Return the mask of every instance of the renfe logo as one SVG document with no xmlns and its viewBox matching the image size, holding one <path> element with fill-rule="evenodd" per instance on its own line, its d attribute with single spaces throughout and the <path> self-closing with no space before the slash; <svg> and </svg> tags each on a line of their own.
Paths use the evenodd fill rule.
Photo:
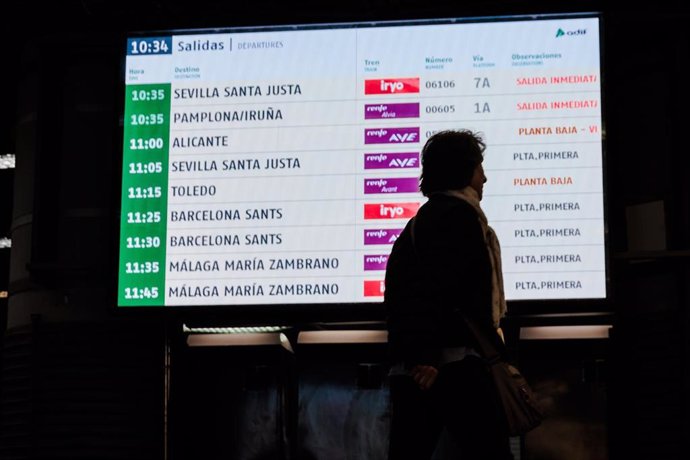
<svg viewBox="0 0 690 460">
<path fill-rule="evenodd" d="M 419 118 L 419 103 L 391 103 L 389 104 L 365 104 L 365 119 L 379 119 L 402 118 Z"/>
<path fill-rule="evenodd" d="M 385 270 L 387 263 L 389 255 L 383 254 L 379 255 L 364 255 L 364 271 L 374 271 Z"/>
<path fill-rule="evenodd" d="M 364 245 L 372 245 L 393 244 L 397 239 L 403 229 L 401 227 L 396 229 L 376 229 L 364 230 Z"/>
<path fill-rule="evenodd" d="M 416 213 L 420 206 L 419 202 L 409 202 L 405 203 L 373 203 L 364 205 L 364 219 L 393 219 L 410 218 L 417 214 Z"/>
<path fill-rule="evenodd" d="M 364 169 L 404 169 L 417 168 L 419 165 L 419 153 L 415 152 L 406 152 L 402 153 L 366 153 L 364 157 Z"/>
<path fill-rule="evenodd" d="M 364 280 L 364 297 L 380 297 L 384 295 L 385 289 L 385 284 L 384 280 Z"/>
<path fill-rule="evenodd" d="M 365 94 L 368 95 L 408 93 L 419 93 L 420 87 L 420 78 L 389 78 L 387 79 L 377 79 L 365 80 Z"/>
<path fill-rule="evenodd" d="M 365 129 L 364 142 L 366 144 L 383 144 L 406 143 L 414 143 L 419 142 L 419 127 L 412 127 L 408 128 L 379 128 Z"/>
<path fill-rule="evenodd" d="M 415 177 L 410 178 L 386 178 L 364 179 L 364 194 L 387 193 L 404 193 L 417 192 L 419 188 L 419 180 Z"/>
</svg>

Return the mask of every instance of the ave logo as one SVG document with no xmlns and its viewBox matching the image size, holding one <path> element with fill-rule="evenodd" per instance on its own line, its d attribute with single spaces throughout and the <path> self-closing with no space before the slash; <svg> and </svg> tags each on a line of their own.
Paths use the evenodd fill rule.
<svg viewBox="0 0 690 460">
<path fill-rule="evenodd" d="M 365 169 L 404 169 L 419 168 L 419 152 L 411 152 L 387 153 L 369 153 L 365 154 L 364 161 Z"/>
<path fill-rule="evenodd" d="M 388 78 L 386 79 L 375 79 L 365 80 L 365 95 L 395 94 L 414 93 L 419 93 L 420 87 L 420 78 Z"/>
<path fill-rule="evenodd" d="M 401 228 L 387 228 L 383 229 L 378 229 L 364 230 L 364 245 L 390 245 L 394 243 L 397 239 L 403 229 Z"/>
<path fill-rule="evenodd" d="M 419 127 L 407 127 L 403 128 L 381 128 L 365 129 L 364 144 L 402 144 L 415 143 L 419 142 L 420 135 L 420 131 Z"/>
<path fill-rule="evenodd" d="M 389 139 L 389 142 L 398 142 L 403 143 L 412 142 L 416 142 L 418 133 L 392 133 Z"/>
<path fill-rule="evenodd" d="M 417 158 L 393 158 L 390 162 L 388 166 L 391 168 L 412 168 L 417 167 Z"/>
</svg>

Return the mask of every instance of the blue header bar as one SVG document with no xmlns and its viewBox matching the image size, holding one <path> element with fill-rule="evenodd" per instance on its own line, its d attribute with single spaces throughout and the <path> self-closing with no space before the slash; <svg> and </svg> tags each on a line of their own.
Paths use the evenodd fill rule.
<svg viewBox="0 0 690 460">
<path fill-rule="evenodd" d="M 153 55 L 172 54 L 172 36 L 166 36 L 164 37 L 131 38 L 127 40 L 127 56 L 148 55 Z"/>
</svg>

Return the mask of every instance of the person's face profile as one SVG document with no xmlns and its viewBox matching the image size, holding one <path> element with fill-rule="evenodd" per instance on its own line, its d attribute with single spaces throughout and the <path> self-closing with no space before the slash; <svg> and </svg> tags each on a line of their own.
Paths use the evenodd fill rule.
<svg viewBox="0 0 690 460">
<path fill-rule="evenodd" d="M 484 171 L 482 163 L 480 162 L 475 169 L 471 180 L 470 185 L 477 193 L 480 201 L 482 199 L 483 191 L 483 185 L 487 180 Z"/>
</svg>

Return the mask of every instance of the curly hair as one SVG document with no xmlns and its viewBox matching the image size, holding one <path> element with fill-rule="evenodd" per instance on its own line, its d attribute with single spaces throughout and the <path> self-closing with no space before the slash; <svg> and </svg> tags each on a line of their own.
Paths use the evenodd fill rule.
<svg viewBox="0 0 690 460">
<path fill-rule="evenodd" d="M 476 133 L 469 130 L 445 130 L 432 135 L 427 141 L 422 150 L 422 172 L 420 178 L 420 190 L 425 197 L 435 192 L 451 190 L 459 190 L 469 185 L 475 169 L 483 160 L 483 155 L 486 145 L 480 133 Z"/>
</svg>

